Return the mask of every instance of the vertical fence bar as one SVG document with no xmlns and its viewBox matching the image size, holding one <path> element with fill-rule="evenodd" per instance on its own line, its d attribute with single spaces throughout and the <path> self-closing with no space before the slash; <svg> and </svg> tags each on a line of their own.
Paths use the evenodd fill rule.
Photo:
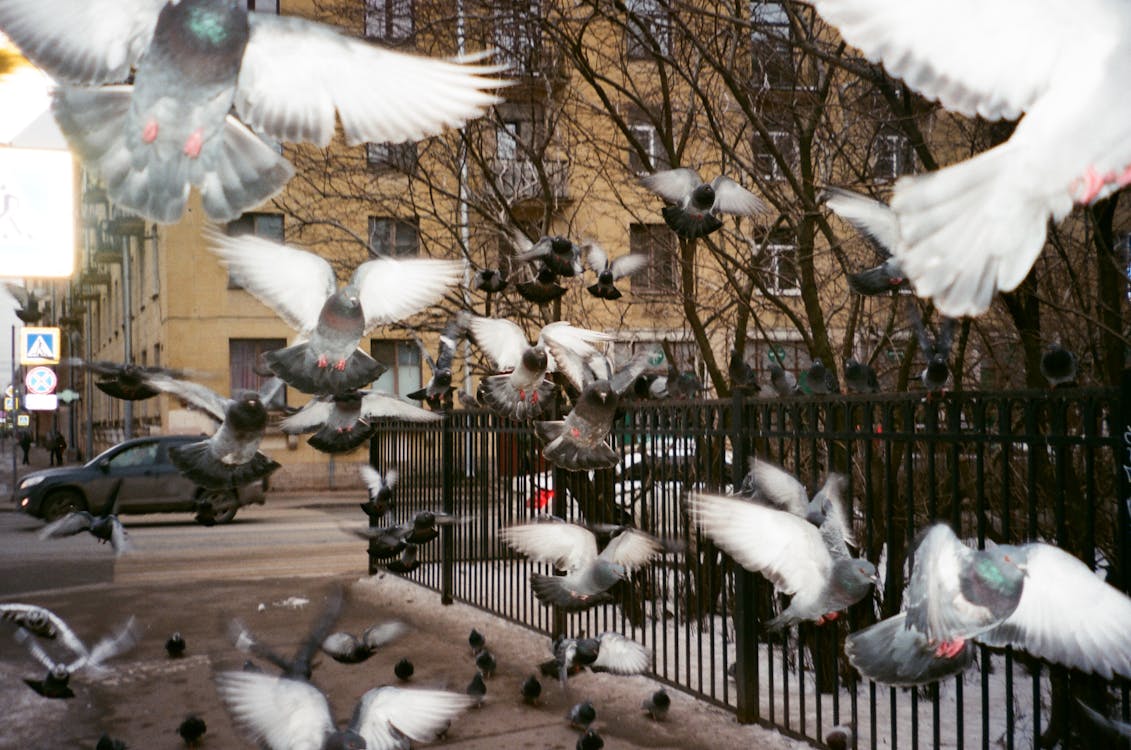
<svg viewBox="0 0 1131 750">
<path fill-rule="evenodd" d="M 454 503 L 455 492 L 454 481 L 454 432 L 452 428 L 452 415 L 445 410 L 441 424 L 441 472 L 442 492 L 441 497 L 443 513 L 454 514 L 455 510 Z M 441 603 L 445 605 L 453 604 L 454 556 L 454 538 L 455 528 L 450 525 L 444 525 L 441 530 L 441 543 L 442 547 L 441 558 Z"/>
<path fill-rule="evenodd" d="M 755 585 L 754 576 L 739 565 L 732 566 L 735 583 L 734 620 L 735 634 L 737 719 L 741 723 L 753 723 L 759 719 L 758 692 L 758 669 L 757 654 L 758 648 L 755 603 Z M 732 401 L 731 437 L 733 449 L 732 478 L 736 487 L 741 483 L 747 461 L 746 432 L 742 429 L 744 418 L 744 401 L 742 389 L 735 389 Z"/>
</svg>

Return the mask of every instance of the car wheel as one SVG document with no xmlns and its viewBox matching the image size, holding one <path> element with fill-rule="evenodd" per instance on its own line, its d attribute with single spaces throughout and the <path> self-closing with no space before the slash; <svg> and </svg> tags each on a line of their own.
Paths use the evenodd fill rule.
<svg viewBox="0 0 1131 750">
<path fill-rule="evenodd" d="M 236 492 L 232 490 L 208 490 L 200 489 L 197 494 L 197 512 L 194 520 L 203 525 L 208 526 L 227 523 L 233 520 L 240 506 Z"/>
<path fill-rule="evenodd" d="M 55 490 L 44 499 L 41 508 L 44 519 L 50 523 L 70 513 L 87 509 L 87 504 L 81 493 L 72 489 Z"/>
</svg>

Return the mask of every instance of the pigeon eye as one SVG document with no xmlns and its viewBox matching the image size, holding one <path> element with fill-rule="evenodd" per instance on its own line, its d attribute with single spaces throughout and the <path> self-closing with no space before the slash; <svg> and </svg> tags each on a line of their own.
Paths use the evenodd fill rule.
<svg viewBox="0 0 1131 750">
<path fill-rule="evenodd" d="M 1008 555 L 1004 555 L 1003 558 L 1005 562 L 1012 562 L 1011 557 Z"/>
</svg>

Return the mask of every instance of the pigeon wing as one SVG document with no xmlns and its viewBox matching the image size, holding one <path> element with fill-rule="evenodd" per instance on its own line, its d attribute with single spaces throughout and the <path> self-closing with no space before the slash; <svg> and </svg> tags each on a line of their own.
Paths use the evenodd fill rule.
<svg viewBox="0 0 1131 750">
<path fill-rule="evenodd" d="M 575 384 L 585 380 L 585 368 L 593 369 L 586 363 L 602 360 L 604 356 L 593 344 L 614 340 L 607 334 L 573 326 L 565 321 L 557 321 L 544 326 L 539 335 L 539 339 L 550 349 L 551 359 L 548 369 L 552 371 L 559 370 Z M 555 352 L 566 356 L 555 357 Z"/>
<path fill-rule="evenodd" d="M 640 181 L 643 186 L 659 195 L 669 202 L 677 204 L 682 202 L 702 181 L 695 170 L 688 168 L 677 168 L 677 169 L 662 171 L 642 177 Z"/>
<path fill-rule="evenodd" d="M 316 430 L 326 423 L 332 413 L 333 405 L 329 400 L 314 398 L 296 412 L 280 422 L 280 427 L 286 434 L 298 434 Z"/>
<path fill-rule="evenodd" d="M 814 0 L 813 5 L 847 42 L 863 51 L 872 62 L 882 62 L 890 75 L 903 79 L 912 89 L 954 111 L 993 120 L 1017 118 L 1061 76 L 1065 62 L 1076 58 L 1081 81 L 1086 78 L 1089 46 L 1093 50 L 1093 59 L 1101 59 L 1105 45 L 1125 28 L 1109 0 L 1085 0 L 1068 9 L 1054 0 L 1036 0 L 1024 3 L 964 0 L 943 4 L 922 0 L 889 3 L 884 0 Z"/>
<path fill-rule="evenodd" d="M 629 361 L 615 371 L 610 378 L 612 388 L 618 396 L 624 395 L 633 385 L 638 377 L 646 371 L 660 352 L 659 347 L 645 347 L 632 356 Z"/>
<path fill-rule="evenodd" d="M 534 560 L 551 564 L 560 570 L 573 571 L 581 569 L 597 557 L 596 538 L 588 529 L 574 524 L 555 522 L 537 522 L 507 527 L 500 531 L 500 538 L 511 547 Z"/>
<path fill-rule="evenodd" d="M 436 422 L 442 420 L 443 415 L 423 409 L 401 398 L 380 392 L 371 392 L 363 397 L 361 407 L 361 417 L 365 419 L 380 418 L 388 418 L 416 422 Z"/>
<path fill-rule="evenodd" d="M 29 631 L 24 628 L 20 627 L 14 635 L 15 640 L 25 646 L 31 656 L 49 671 L 54 669 L 56 664 Z"/>
<path fill-rule="evenodd" d="M 470 331 L 478 346 L 492 359 L 499 370 L 512 370 L 520 366 L 522 355 L 529 346 L 526 336 L 517 324 L 507 319 L 497 318 L 473 317 L 469 324 Z"/>
<path fill-rule="evenodd" d="M 298 748 L 321 748 L 325 736 L 335 730 L 325 695 L 312 685 L 306 682 L 254 672 L 230 671 L 217 676 L 218 691 L 234 720 L 248 729 L 256 738 L 266 743 L 271 750 L 294 750 Z"/>
<path fill-rule="evenodd" d="M 1021 598 L 1015 611 L 995 628 L 977 636 L 977 640 L 991 646 L 1012 646 L 1023 649 L 1041 658 L 1084 671 L 1095 673 L 1108 680 L 1115 674 L 1131 678 L 1131 640 L 1128 636 L 1128 625 L 1131 621 L 1131 598 L 1103 581 L 1080 560 L 1059 548 L 1041 543 L 1031 543 L 1022 548 L 1027 551 L 1025 582 Z"/>
<path fill-rule="evenodd" d="M 313 253 L 251 235 L 229 236 L 217 231 L 205 231 L 212 250 L 227 268 L 235 281 L 275 313 L 293 329 L 307 336 L 316 327 L 322 309 L 327 299 L 337 291 L 337 281 L 333 269 L 325 259 Z"/>
<path fill-rule="evenodd" d="M 133 648 L 138 642 L 140 635 L 139 628 L 134 617 L 130 617 L 116 632 L 102 639 L 92 647 L 86 661 L 86 665 L 96 668 L 100 667 L 103 663 Z"/>
<path fill-rule="evenodd" d="M 72 84 L 89 85 L 124 81 L 150 43 L 158 15 L 167 0 L 117 0 L 113 2 L 88 2 L 76 3 L 71 0 L 4 0 L 0 5 L 0 26 L 6 35 L 32 62 L 55 78 Z"/>
<path fill-rule="evenodd" d="M 390 621 L 371 626 L 364 631 L 361 641 L 367 646 L 374 649 L 383 647 L 408 633 L 409 627 L 400 621 Z"/>
<path fill-rule="evenodd" d="M 365 483 L 370 496 L 374 497 L 383 489 L 387 487 L 391 488 L 395 485 L 399 475 L 395 469 L 389 469 L 383 477 L 378 471 L 368 464 L 362 464 L 358 470 L 360 476 Z"/>
<path fill-rule="evenodd" d="M 447 728 L 455 716 L 475 704 L 476 700 L 470 696 L 439 690 L 405 689 L 389 686 L 367 691 L 360 700 L 350 727 L 365 739 L 368 750 L 396 750 L 404 746 L 403 737 L 423 743 L 432 741 Z"/>
<path fill-rule="evenodd" d="M 743 215 L 750 216 L 765 211 L 765 204 L 751 192 L 729 177 L 720 175 L 711 182 L 715 192 L 715 201 L 714 206 L 718 211 L 734 215 Z"/>
<path fill-rule="evenodd" d="M 448 288 L 458 283 L 464 268 L 463 262 L 432 259 L 413 259 L 403 260 L 381 258 L 363 263 L 356 269 L 351 282 L 357 288 L 365 318 L 365 332 L 369 331 L 378 325 L 399 321 L 439 301 Z"/>
<path fill-rule="evenodd" d="M 586 265 L 596 273 L 601 274 L 609 265 L 609 261 L 607 253 L 600 245 L 595 242 L 589 242 L 582 246 L 586 253 Z"/>
<path fill-rule="evenodd" d="M 40 539 L 56 538 L 74 535 L 90 529 L 94 519 L 88 511 L 76 511 L 67 514 L 43 527 L 38 533 Z"/>
<path fill-rule="evenodd" d="M 348 144 L 416 141 L 449 128 L 457 128 L 500 100 L 486 91 L 506 84 L 489 76 L 501 71 L 503 67 L 473 64 L 483 56 L 448 61 L 396 52 L 341 33 L 330 26 L 291 16 L 251 13 L 249 19 L 250 36 L 241 65 L 234 103 L 242 121 L 274 137 L 294 142 L 307 141 L 326 147 L 334 134 L 336 110 Z"/>
<path fill-rule="evenodd" d="M 747 570 L 762 573 L 781 593 L 802 595 L 806 598 L 818 596 L 828 583 L 833 563 L 817 529 L 811 524 L 796 515 L 739 499 L 716 495 L 698 494 L 691 497 L 691 509 L 696 522 L 710 539 Z"/>
<path fill-rule="evenodd" d="M 592 668 L 611 672 L 615 674 L 639 674 L 648 670 L 651 665 L 651 661 L 648 651 L 640 644 L 618 633 L 612 632 L 606 632 L 599 636 L 599 647 L 597 659 L 590 665 Z"/>
<path fill-rule="evenodd" d="M 885 259 L 891 256 L 893 248 L 897 246 L 899 239 L 899 227 L 897 217 L 888 205 L 865 196 L 841 188 L 829 187 L 822 192 L 821 199 L 835 214 L 852 225 L 855 229 L 868 239 L 880 255 Z"/>
<path fill-rule="evenodd" d="M 760 497 L 770 504 L 802 518 L 806 515 L 809 499 L 806 489 L 797 478 L 776 465 L 754 457 L 750 461 L 750 473 Z"/>
<path fill-rule="evenodd" d="M 650 260 L 648 256 L 640 253 L 634 253 L 621 256 L 612 261 L 611 268 L 614 280 L 618 280 L 642 270 L 649 264 Z"/>
<path fill-rule="evenodd" d="M 219 422 L 224 421 L 229 400 L 221 396 L 206 386 L 190 381 L 177 379 L 160 373 L 149 373 L 145 378 L 145 382 L 155 389 L 175 396 L 187 404 L 207 413 Z"/>
<path fill-rule="evenodd" d="M 982 628 L 989 613 L 981 607 L 971 606 L 961 593 L 960 574 L 965 567 L 972 564 L 974 552 L 957 538 L 948 525 L 936 524 L 924 534 L 915 551 L 914 566 L 907 592 L 907 624 L 925 634 L 932 643 L 970 635 Z"/>
<path fill-rule="evenodd" d="M 646 564 L 664 548 L 661 542 L 651 535 L 636 529 L 626 529 L 614 537 L 601 553 L 600 557 L 623 566 L 629 571 L 634 570 Z"/>
<path fill-rule="evenodd" d="M 27 308 L 30 299 L 28 290 L 24 287 L 10 282 L 5 282 L 4 285 L 11 297 L 15 300 L 21 309 Z"/>
</svg>

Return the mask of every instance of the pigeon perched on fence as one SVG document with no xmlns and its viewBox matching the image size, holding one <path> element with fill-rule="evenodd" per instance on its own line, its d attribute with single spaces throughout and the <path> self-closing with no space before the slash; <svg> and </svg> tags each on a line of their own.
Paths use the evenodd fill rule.
<svg viewBox="0 0 1131 750">
<path fill-rule="evenodd" d="M 896 219 L 889 206 L 883 203 L 847 190 L 836 188 L 826 188 L 821 195 L 822 201 L 838 216 L 851 224 L 866 238 L 883 261 L 877 266 L 847 275 L 848 283 L 851 290 L 861 295 L 870 296 L 895 292 L 910 286 L 891 250 L 898 241 L 898 227 Z"/>
<path fill-rule="evenodd" d="M 640 181 L 643 186 L 662 197 L 670 204 L 662 209 L 663 218 L 669 227 L 681 237 L 693 239 L 710 234 L 723 226 L 718 216 L 722 213 L 744 216 L 751 216 L 765 211 L 765 206 L 759 198 L 730 178 L 719 174 L 711 183 L 704 183 L 695 170 L 688 168 L 678 168 L 659 172 L 643 177 Z"/>
<path fill-rule="evenodd" d="M 366 486 L 368 494 L 368 501 L 359 505 L 370 519 L 379 521 L 385 517 L 394 506 L 393 491 L 399 478 L 399 474 L 396 469 L 388 469 L 383 475 L 367 463 L 359 466 L 358 473 Z"/>
<path fill-rule="evenodd" d="M 541 329 L 534 344 L 530 344 L 522 329 L 511 321 L 499 318 L 472 317 L 469 323 L 469 330 L 477 345 L 490 357 L 501 374 L 483 377 L 477 392 L 478 400 L 497 414 L 519 420 L 538 418 L 552 401 L 556 386 L 546 375 L 561 367 L 570 367 L 588 358 L 601 356 L 592 344 L 612 340 L 609 335 L 572 326 L 564 321 L 550 323 Z M 571 355 L 558 361 L 550 352 L 549 340 Z"/>
<path fill-rule="evenodd" d="M 431 259 L 378 258 L 359 264 L 346 285 L 339 288 L 336 273 L 328 261 L 317 254 L 250 235 L 229 236 L 213 230 L 207 233 L 214 252 L 219 256 L 234 280 L 293 328 L 304 339 L 288 347 L 264 354 L 267 366 L 284 381 L 308 394 L 340 394 L 366 386 L 388 369 L 359 348 L 362 338 L 378 325 L 397 322 L 437 302 L 448 288 L 458 282 L 464 268 L 460 262 Z"/>
<path fill-rule="evenodd" d="M 587 700 L 572 706 L 565 717 L 572 727 L 584 730 L 588 728 L 596 719 L 596 711 L 591 701 Z"/>
<path fill-rule="evenodd" d="M 375 420 L 386 419 L 413 422 L 432 422 L 441 420 L 441 416 L 420 408 L 399 397 L 378 391 L 354 390 L 337 394 L 316 396 L 298 411 L 284 419 L 279 426 L 287 434 L 315 433 L 307 440 L 310 445 L 320 451 L 328 453 L 339 453 L 353 450 L 370 438 L 376 429 Z"/>
<path fill-rule="evenodd" d="M 797 391 L 797 383 L 796 378 L 791 372 L 784 370 L 781 365 L 775 362 L 770 362 L 769 369 L 771 380 L 771 386 L 776 394 L 780 397 L 785 397 L 796 395 Z"/>
<path fill-rule="evenodd" d="M 149 399 L 157 395 L 161 392 L 146 383 L 147 377 L 151 375 L 160 375 L 180 379 L 189 377 L 185 371 L 166 368 L 140 365 L 133 363 L 120 363 L 97 360 L 88 362 L 74 357 L 67 362 L 74 366 L 80 366 L 100 377 L 94 381 L 95 387 L 114 398 L 133 401 Z"/>
<path fill-rule="evenodd" d="M 1026 277 L 1045 243 L 1048 220 L 1059 221 L 1078 203 L 1089 205 L 1131 181 L 1131 142 L 1124 93 L 1131 41 L 1131 9 L 1119 2 L 1088 2 L 1067 18 L 1054 11 L 1060 6 L 1049 2 L 984 5 L 971 1 L 960 5 L 867 0 L 813 0 L 814 8 L 852 45 L 919 94 L 963 115 L 991 120 L 1020 120 L 1008 140 L 982 153 L 944 169 L 898 179 L 891 200 L 899 237 L 892 250 L 920 296 L 932 298 L 941 314 L 951 317 L 978 315 L 989 307 L 995 290 L 1011 291 Z"/>
<path fill-rule="evenodd" d="M 974 658 L 973 641 L 992 647 L 1020 649 L 1040 658 L 1111 680 L 1114 675 L 1131 678 L 1131 641 L 1127 637 L 1126 623 L 1131 622 L 1131 598 L 1103 581 L 1080 560 L 1053 545 L 1037 542 L 1020 545 L 988 545 L 979 551 L 964 545 L 946 524 L 935 524 L 923 533 L 915 550 L 914 564 L 906 596 L 907 610 L 848 636 L 845 646 L 847 658 L 860 673 L 877 682 L 896 685 L 921 685 L 962 672 Z"/>
<path fill-rule="evenodd" d="M 733 389 L 758 389 L 757 374 L 755 370 L 738 354 L 737 350 L 732 348 L 728 368 L 728 373 L 730 380 L 730 387 Z"/>
<path fill-rule="evenodd" d="M 597 547 L 597 537 L 586 527 L 557 520 L 544 520 L 501 529 L 499 536 L 502 541 L 535 561 L 551 564 L 558 569 L 566 571 L 566 576 L 531 575 L 531 586 L 540 602 L 568 611 L 581 611 L 613 600 L 609 590 L 633 571 L 645 565 L 663 550 L 660 540 L 642 531 L 625 527 L 618 530 L 599 554 Z"/>
<path fill-rule="evenodd" d="M 1075 354 L 1056 343 L 1049 346 L 1043 354 L 1039 364 L 1041 372 L 1048 382 L 1051 388 L 1071 387 L 1076 385 L 1078 363 Z"/>
<path fill-rule="evenodd" d="M 69 658 L 57 660 L 48 655 L 29 631 L 23 628 L 16 631 L 15 637 L 48 672 L 43 680 L 23 679 L 26 684 L 43 697 L 61 699 L 74 697 L 74 693 L 69 684 L 70 677 L 80 670 L 86 669 L 97 674 L 106 671 L 105 662 L 131 649 L 137 642 L 139 635 L 138 628 L 133 617 L 114 633 L 88 648 L 61 619 L 53 617 L 61 640 L 71 653 Z"/>
<path fill-rule="evenodd" d="M 653 719 L 657 721 L 664 721 L 670 708 L 671 700 L 665 689 L 661 688 L 654 693 L 642 702 L 642 709 Z"/>
<path fill-rule="evenodd" d="M 118 497 L 123 480 L 118 479 L 109 493 L 105 507 L 102 513 L 95 515 L 86 510 L 73 511 L 44 526 L 39 533 L 39 539 L 59 538 L 88 532 L 102 543 L 109 543 L 117 556 L 130 551 L 133 547 L 128 540 L 126 532 L 117 515 Z"/>
<path fill-rule="evenodd" d="M 651 262 L 648 255 L 637 253 L 632 253 L 610 260 L 604 249 L 596 243 L 587 243 L 586 263 L 597 276 L 596 282 L 588 287 L 587 291 L 596 298 L 614 301 L 623 296 L 621 291 L 615 286 L 616 281 L 627 277 L 644 269 Z"/>
<path fill-rule="evenodd" d="M 309 681 L 314 667 L 313 659 L 329 635 L 341 612 L 343 601 L 343 595 L 341 589 L 335 589 L 330 592 L 322 609 L 315 619 L 306 635 L 300 643 L 293 657 L 288 659 L 261 642 L 239 620 L 233 620 L 229 629 L 229 633 L 236 647 L 272 664 L 280 669 L 284 678 L 299 681 Z"/>
<path fill-rule="evenodd" d="M 955 318 L 944 318 L 940 324 L 938 336 L 932 338 L 924 322 L 917 302 L 913 299 L 908 299 L 908 316 L 926 362 L 925 366 L 920 375 L 921 382 L 929 393 L 936 393 L 942 391 L 950 377 L 949 359 L 957 322 Z"/>
<path fill-rule="evenodd" d="M 846 387 L 850 393 L 875 393 L 879 391 L 879 382 L 875 371 L 870 365 L 860 362 L 853 358 L 848 358 L 844 364 L 844 372 Z"/>
<path fill-rule="evenodd" d="M 380 649 L 404 635 L 408 630 L 407 626 L 398 621 L 391 621 L 368 627 L 360 637 L 345 632 L 335 632 L 327 635 L 320 645 L 321 650 L 340 663 L 354 664 L 366 661 Z"/>
<path fill-rule="evenodd" d="M 191 185 L 200 188 L 206 215 L 214 221 L 229 221 L 280 192 L 295 171 L 276 148 L 257 136 L 328 146 L 338 113 L 347 143 L 415 141 L 478 116 L 499 99 L 487 91 L 504 83 L 488 77 L 503 68 L 474 64 L 483 56 L 447 61 L 396 52 L 308 19 L 247 11 L 244 3 L 227 0 L 149 0 L 73 2 L 66 0 L 3 0 L 0 4 L 0 29 L 37 65 L 63 84 L 55 92 L 53 109 L 61 130 L 88 170 L 101 176 L 114 203 L 155 222 L 174 223 L 182 216 Z"/>
<path fill-rule="evenodd" d="M 473 705 L 474 701 L 468 696 L 446 691 L 403 688 L 389 686 L 372 689 L 362 695 L 346 728 L 337 730 L 325 695 L 310 683 L 286 677 L 234 671 L 221 673 L 217 678 L 218 690 L 234 719 L 271 750 L 296 750 L 300 748 L 401 748 L 410 743 L 425 743 L 435 741 L 457 715 Z"/>
<path fill-rule="evenodd" d="M 538 665 L 543 676 L 558 679 L 564 688 L 569 677 L 574 676 L 586 668 L 596 671 L 604 671 L 620 675 L 640 674 L 651 668 L 651 656 L 644 646 L 618 633 L 604 632 L 596 638 L 581 637 L 577 638 L 557 637 L 552 644 L 553 658 Z"/>
<path fill-rule="evenodd" d="M 810 368 L 803 374 L 802 387 L 814 395 L 826 395 L 839 393 L 839 385 L 835 370 L 826 366 L 820 357 L 813 359 Z"/>
</svg>

